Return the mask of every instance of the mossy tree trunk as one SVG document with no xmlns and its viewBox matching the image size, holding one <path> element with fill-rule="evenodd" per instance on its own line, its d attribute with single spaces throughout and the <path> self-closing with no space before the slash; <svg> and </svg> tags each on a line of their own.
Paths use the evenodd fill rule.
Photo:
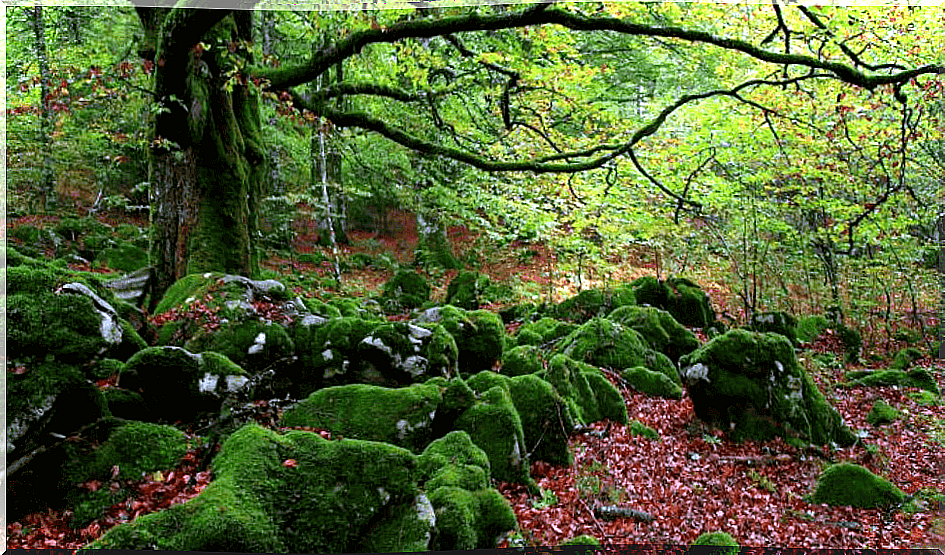
<svg viewBox="0 0 945 555">
<path fill-rule="evenodd" d="M 154 48 L 156 112 L 151 163 L 151 261 L 156 273 L 155 300 L 176 280 L 189 273 L 216 271 L 251 276 L 259 269 L 254 252 L 257 207 L 267 164 L 260 129 L 259 89 L 239 73 L 240 66 L 253 63 L 248 48 L 251 37 L 252 11 L 187 10 L 177 7 L 156 18 L 153 11 L 138 10 L 146 30 L 160 21 Z"/>
</svg>

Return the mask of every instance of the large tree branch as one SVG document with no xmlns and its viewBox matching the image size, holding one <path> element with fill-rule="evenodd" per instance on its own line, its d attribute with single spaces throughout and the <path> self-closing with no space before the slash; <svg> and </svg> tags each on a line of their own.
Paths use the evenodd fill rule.
<svg viewBox="0 0 945 555">
<path fill-rule="evenodd" d="M 773 52 L 743 40 L 720 37 L 704 31 L 675 27 L 659 27 L 611 17 L 588 16 L 558 8 L 530 9 L 519 12 L 486 15 L 475 13 L 438 19 L 427 18 L 401 22 L 386 28 L 362 30 L 322 49 L 303 65 L 279 69 L 257 67 L 252 70 L 253 76 L 269 79 L 272 89 L 281 90 L 309 82 L 336 63 L 360 52 L 365 46 L 375 43 L 390 43 L 409 38 L 428 38 L 466 32 L 496 30 L 548 24 L 556 24 L 575 31 L 608 31 L 627 35 L 644 36 L 709 44 L 725 49 L 740 52 L 762 61 L 780 65 L 796 65 L 831 73 L 841 81 L 871 90 L 886 84 L 904 83 L 920 75 L 934 73 L 945 73 L 945 66 L 931 65 L 885 74 L 868 74 L 847 65 L 798 54 Z"/>
</svg>

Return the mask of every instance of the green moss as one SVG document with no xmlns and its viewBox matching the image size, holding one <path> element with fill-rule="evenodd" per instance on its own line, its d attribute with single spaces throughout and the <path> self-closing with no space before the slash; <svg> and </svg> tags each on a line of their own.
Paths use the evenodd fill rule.
<svg viewBox="0 0 945 555">
<path fill-rule="evenodd" d="M 578 326 L 570 322 L 565 322 L 548 317 L 544 317 L 534 322 L 527 322 L 520 327 L 517 333 L 518 343 L 521 345 L 525 344 L 542 345 L 549 343 L 566 336 L 575 330 Z"/>
<path fill-rule="evenodd" d="M 660 436 L 657 431 L 645 425 L 638 421 L 634 420 L 629 423 L 629 430 L 632 435 L 645 437 L 654 440 L 659 440 Z"/>
<path fill-rule="evenodd" d="M 416 451 L 423 449 L 430 442 L 434 415 L 442 399 L 441 390 L 434 385 L 416 384 L 406 388 L 393 389 L 361 384 L 353 384 L 343 386 L 331 387 L 317 391 L 284 413 L 280 421 L 283 426 L 303 426 L 325 429 L 344 437 L 366 440 L 386 442 Z"/>
<path fill-rule="evenodd" d="M 429 444 L 418 459 L 422 474 L 431 479 L 441 470 L 449 465 L 472 466 L 482 468 L 487 478 L 490 473 L 490 464 L 488 456 L 482 449 L 475 445 L 466 431 L 453 431 Z M 434 488 L 427 487 L 428 492 Z"/>
<path fill-rule="evenodd" d="M 222 274 L 216 273 L 212 273 L 207 276 L 207 274 L 190 274 L 183 277 L 178 280 L 167 290 L 155 309 L 154 314 L 158 315 L 183 305 L 187 299 L 192 298 L 197 299 L 202 297 L 205 293 L 218 286 L 218 281 Z"/>
<path fill-rule="evenodd" d="M 680 380 L 674 364 L 666 356 L 647 347 L 642 337 L 638 332 L 606 319 L 596 318 L 583 325 L 562 340 L 557 346 L 556 351 L 578 361 L 601 367 L 605 367 L 619 370 L 640 366 L 644 366 L 652 370 L 664 373 L 676 383 Z"/>
<path fill-rule="evenodd" d="M 764 334 L 735 329 L 713 339 L 680 361 L 696 414 L 700 419 L 729 431 L 734 439 L 752 438 L 762 440 L 778 435 L 787 438 L 796 435 L 818 444 L 833 442 L 843 445 L 853 444 L 855 437 L 804 370 L 798 366 L 791 343 L 783 336 L 771 333 Z"/>
<path fill-rule="evenodd" d="M 495 314 L 486 310 L 467 311 L 448 305 L 433 309 L 434 315 L 430 317 L 454 337 L 459 353 L 459 366 L 460 372 L 467 375 L 483 370 L 491 369 L 496 362 L 500 360 L 504 349 L 504 339 L 505 331 L 501 319 Z"/>
<path fill-rule="evenodd" d="M 465 550 L 481 548 L 495 548 L 497 538 L 503 533 L 517 527 L 516 519 L 507 501 L 496 490 L 484 490 L 473 492 L 455 487 L 441 487 L 430 494 L 430 500 L 436 511 L 437 534 L 430 548 L 436 550 Z"/>
<path fill-rule="evenodd" d="M 659 308 L 663 308 L 668 305 L 669 297 L 669 290 L 662 282 L 651 276 L 645 276 L 632 281 L 630 285 L 634 293 L 637 304 L 642 305 L 648 305 Z"/>
<path fill-rule="evenodd" d="M 148 252 L 130 244 L 124 243 L 111 248 L 104 249 L 96 258 L 95 265 L 102 265 L 112 269 L 127 273 L 133 272 L 149 265 Z"/>
<path fill-rule="evenodd" d="M 114 466 L 119 466 L 119 479 L 139 479 L 146 473 L 175 467 L 187 450 L 187 440 L 184 433 L 171 426 L 132 421 L 121 426 L 113 431 L 106 442 L 96 453 L 96 457 L 89 478 L 105 478 Z"/>
<path fill-rule="evenodd" d="M 543 341 L 541 335 L 530 329 L 520 329 L 514 338 L 518 346 L 540 346 Z"/>
<path fill-rule="evenodd" d="M 882 400 L 876 400 L 866 418 L 867 422 L 874 426 L 878 426 L 893 422 L 898 419 L 899 413 L 897 410 Z"/>
<path fill-rule="evenodd" d="M 102 319 L 95 310 L 92 300 L 84 295 L 68 294 L 41 293 L 33 295 L 14 294 L 7 297 L 7 343 L 12 361 L 44 361 L 51 358 L 67 364 L 84 364 L 106 353 L 111 346 L 101 335 Z"/>
<path fill-rule="evenodd" d="M 471 491 L 477 491 L 482 489 L 486 489 L 489 485 L 489 477 L 487 469 L 474 465 L 447 464 L 440 468 L 424 486 L 429 491 L 434 491 L 438 488 L 448 486 L 457 487 Z"/>
<path fill-rule="evenodd" d="M 914 362 L 923 358 L 923 354 L 919 349 L 912 347 L 907 347 L 897 352 L 892 363 L 891 363 L 890 368 L 896 370 L 906 371 L 912 366 Z"/>
<path fill-rule="evenodd" d="M 114 359 L 104 359 L 95 363 L 87 373 L 90 379 L 97 380 L 102 380 L 114 375 L 118 375 L 125 365 L 122 361 Z"/>
<path fill-rule="evenodd" d="M 103 396 L 107 404 L 108 409 L 112 416 L 129 420 L 144 420 L 148 418 L 149 414 L 146 403 L 140 393 L 121 388 L 113 387 L 102 390 Z"/>
<path fill-rule="evenodd" d="M 307 309 L 313 314 L 329 319 L 338 318 L 342 317 L 342 313 L 340 309 L 335 306 L 313 298 L 303 298 L 303 301 Z M 357 316 L 357 310 L 354 309 L 350 315 Z"/>
<path fill-rule="evenodd" d="M 836 506 L 851 506 L 864 508 L 887 507 L 901 503 L 905 499 L 906 495 L 889 481 L 874 474 L 861 466 L 849 463 L 839 463 L 827 467 L 819 477 L 816 489 L 812 497 L 812 503 L 825 504 Z"/>
<path fill-rule="evenodd" d="M 380 322 L 345 316 L 341 318 L 333 319 L 324 324 L 309 326 L 295 325 L 290 330 L 292 340 L 297 347 L 298 367 L 302 369 L 297 381 L 303 396 L 324 385 L 349 383 L 358 368 L 357 357 L 357 348 L 360 342 L 378 326 Z"/>
<path fill-rule="evenodd" d="M 739 552 L 740 547 L 736 540 L 729 534 L 721 531 L 702 533 L 692 544 L 688 552 L 692 555 L 698 555 L 704 553 L 711 553 L 719 555 L 728 554 L 735 554 Z"/>
<path fill-rule="evenodd" d="M 786 337 L 790 340 L 792 344 L 797 345 L 798 341 L 796 328 L 797 326 L 797 320 L 791 315 L 785 312 L 778 311 L 776 312 L 769 312 L 757 313 L 753 315 L 748 326 L 750 330 L 764 333 L 767 332 L 777 333 Z"/>
<path fill-rule="evenodd" d="M 639 332 L 650 348 L 666 355 L 673 361 L 677 361 L 680 357 L 693 351 L 701 345 L 694 334 L 678 323 L 668 312 L 653 307 L 625 306 L 615 310 L 608 315 L 607 319 Z"/>
<path fill-rule="evenodd" d="M 497 480 L 534 485 L 528 473 L 524 436 L 521 420 L 507 390 L 499 385 L 484 392 L 477 403 L 464 412 L 454 423 L 454 429 L 467 432 L 474 443 L 482 449 L 489 457 L 492 477 Z"/>
<path fill-rule="evenodd" d="M 601 547 L 601 542 L 596 537 L 589 535 L 579 535 L 564 541 L 560 546 L 590 546 Z"/>
<path fill-rule="evenodd" d="M 480 303 L 480 299 L 489 287 L 491 283 L 490 279 L 487 275 L 470 272 L 461 272 L 451 280 L 448 286 L 445 303 L 468 310 L 475 310 L 479 309 Z"/>
<path fill-rule="evenodd" d="M 533 460 L 542 460 L 551 464 L 569 466 L 574 460 L 568 448 L 568 438 L 574 426 L 573 417 L 568 406 L 549 383 L 533 375 L 524 375 L 508 379 L 509 392 L 522 421 L 526 449 Z"/>
<path fill-rule="evenodd" d="M 403 307 L 412 309 L 420 307 L 430 299 L 431 287 L 423 277 L 415 271 L 401 270 L 396 273 L 394 277 L 383 286 L 383 298 L 388 299 Z"/>
<path fill-rule="evenodd" d="M 891 370 L 872 372 L 866 374 L 853 380 L 849 385 L 868 386 L 889 386 L 916 387 L 930 392 L 939 396 L 939 389 L 935 379 L 925 368 L 918 368 L 908 372 L 897 370 Z"/>
<path fill-rule="evenodd" d="M 683 392 L 682 388 L 664 375 L 663 373 L 654 372 L 643 367 L 636 367 L 625 370 L 620 376 L 627 381 L 630 387 L 647 395 L 672 399 L 681 399 Z"/>
<path fill-rule="evenodd" d="M 36 295 L 44 293 L 52 293 L 58 285 L 63 283 L 62 278 L 65 273 L 43 266 L 32 266 L 23 264 L 6 268 L 6 279 L 7 295 L 25 294 L 30 295 Z"/>
<path fill-rule="evenodd" d="M 609 419 L 616 422 L 626 424 L 628 420 L 625 403 L 616 388 L 600 373 L 600 369 L 590 365 L 576 361 L 563 355 L 556 355 L 550 361 L 546 379 L 566 402 L 576 421 L 585 424 L 604 419 Z"/>
<path fill-rule="evenodd" d="M 543 352 L 538 347 L 531 345 L 520 345 L 505 352 L 503 356 L 501 370 L 502 374 L 510 376 L 517 376 L 531 374 L 541 371 L 543 369 L 542 356 Z"/>
<path fill-rule="evenodd" d="M 796 328 L 796 333 L 797 339 L 808 344 L 813 341 L 825 331 L 830 328 L 830 323 L 824 316 L 818 315 L 803 317 L 799 319 Z"/>
<path fill-rule="evenodd" d="M 685 278 L 670 278 L 665 282 L 669 289 L 669 297 L 666 309 L 679 323 L 685 326 L 704 328 L 708 327 L 715 321 L 715 315 L 707 294 L 695 283 Z"/>
</svg>

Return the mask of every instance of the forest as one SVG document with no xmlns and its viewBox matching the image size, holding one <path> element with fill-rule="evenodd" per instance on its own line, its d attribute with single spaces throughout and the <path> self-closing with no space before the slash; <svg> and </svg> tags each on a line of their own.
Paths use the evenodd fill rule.
<svg viewBox="0 0 945 555">
<path fill-rule="evenodd" d="M 212 10 L 193 0 L 116 1 L 106 5 L 5 5 L 6 42 L 3 282 L 5 543 L 7 548 L 332 553 L 555 547 L 687 552 L 697 545 L 752 552 L 767 547 L 945 549 L 945 325 L 945 194 L 945 7 L 655 2 L 466 3 L 458 0 L 293 6 L 262 0 Z"/>
</svg>

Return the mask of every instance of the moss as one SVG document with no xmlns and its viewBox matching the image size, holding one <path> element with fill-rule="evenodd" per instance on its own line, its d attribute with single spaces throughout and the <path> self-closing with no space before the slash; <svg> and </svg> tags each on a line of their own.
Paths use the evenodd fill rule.
<svg viewBox="0 0 945 555">
<path fill-rule="evenodd" d="M 542 460 L 554 465 L 570 466 L 574 462 L 568 446 L 568 438 L 574 426 L 573 417 L 568 406 L 549 383 L 533 375 L 524 375 L 508 379 L 509 391 L 522 422 L 526 449 L 531 455 L 532 460 Z"/>
<path fill-rule="evenodd" d="M 657 431 L 645 425 L 638 421 L 634 420 L 629 423 L 629 430 L 632 435 L 645 437 L 654 440 L 659 440 L 660 436 Z"/>
<path fill-rule="evenodd" d="M 354 382 L 353 376 L 360 365 L 357 356 L 357 345 L 378 326 L 379 322 L 348 316 L 331 320 L 324 324 L 311 326 L 295 325 L 290 330 L 292 339 L 297 348 L 297 367 L 301 369 L 297 384 L 303 396 L 325 385 L 334 385 Z"/>
<path fill-rule="evenodd" d="M 897 352 L 892 363 L 891 363 L 890 368 L 896 370 L 906 371 L 912 366 L 914 362 L 923 358 L 923 354 L 919 349 L 912 347 L 907 347 Z"/>
<path fill-rule="evenodd" d="M 500 360 L 504 349 L 504 340 L 505 330 L 501 320 L 496 314 L 485 310 L 467 311 L 448 305 L 434 309 L 429 318 L 440 324 L 454 337 L 459 353 L 459 371 L 466 375 L 492 368 L 494 364 Z"/>
<path fill-rule="evenodd" d="M 402 270 L 397 272 L 391 280 L 384 284 L 382 297 L 393 301 L 403 307 L 412 309 L 420 307 L 430 299 L 431 287 L 423 277 L 415 271 Z"/>
<path fill-rule="evenodd" d="M 480 299 L 489 287 L 491 283 L 490 279 L 487 275 L 470 272 L 461 272 L 451 280 L 448 286 L 445 303 L 467 310 L 477 310 L 480 306 Z"/>
<path fill-rule="evenodd" d="M 636 367 L 625 370 L 620 376 L 627 381 L 630 387 L 647 395 L 672 399 L 681 399 L 683 394 L 682 388 L 664 375 L 663 373 L 654 372 L 643 367 Z"/>
<path fill-rule="evenodd" d="M 878 426 L 893 422 L 898 419 L 899 413 L 896 409 L 882 400 L 876 400 L 866 418 L 867 422 L 874 426 Z"/>
<path fill-rule="evenodd" d="M 141 394 L 121 388 L 115 387 L 103 389 L 102 393 L 112 416 L 128 420 L 144 420 L 148 418 L 149 411 L 145 402 Z"/>
<path fill-rule="evenodd" d="M 92 300 L 85 295 L 42 293 L 34 295 L 15 294 L 7 297 L 7 343 L 12 361 L 44 361 L 50 358 L 68 364 L 83 364 L 94 360 L 108 351 L 111 345 L 102 336 L 102 318 L 95 310 Z"/>
<path fill-rule="evenodd" d="M 630 285 L 634 293 L 637 304 L 642 305 L 647 305 L 659 308 L 663 308 L 668 305 L 669 297 L 669 290 L 662 282 L 651 276 L 645 276 L 632 281 Z"/>
<path fill-rule="evenodd" d="M 145 267 L 149 265 L 148 252 L 130 244 L 123 243 L 111 248 L 104 249 L 96 258 L 95 261 L 96 266 L 100 265 L 123 272 L 129 273 Z"/>
<path fill-rule="evenodd" d="M 827 467 L 819 477 L 816 489 L 811 499 L 813 503 L 824 504 L 835 506 L 851 506 L 865 508 L 886 507 L 899 504 L 905 499 L 906 495 L 889 481 L 876 475 L 859 465 L 848 463 L 839 463 Z"/>
<path fill-rule="evenodd" d="M 314 298 L 303 298 L 303 301 L 307 309 L 313 314 L 329 319 L 338 318 L 342 317 L 342 311 L 337 307 Z M 357 309 L 353 310 L 353 315 L 357 317 Z"/>
<path fill-rule="evenodd" d="M 530 329 L 520 329 L 514 338 L 518 346 L 540 346 L 543 341 L 541 335 Z"/>
<path fill-rule="evenodd" d="M 665 282 L 669 289 L 669 297 L 666 309 L 679 323 L 685 326 L 704 328 L 709 327 L 715 320 L 715 315 L 707 294 L 693 282 L 685 278 L 670 278 Z"/>
<path fill-rule="evenodd" d="M 475 444 L 481 448 L 489 457 L 492 477 L 497 480 L 535 485 L 528 474 L 524 436 L 521 420 L 507 390 L 500 386 L 495 386 L 483 393 L 477 403 L 464 412 L 455 422 L 454 429 L 467 432 Z"/>
<path fill-rule="evenodd" d="M 579 327 L 575 323 L 565 322 L 548 317 L 544 317 L 534 322 L 529 322 L 524 324 L 519 328 L 517 337 L 519 344 L 526 344 L 543 345 L 549 343 L 566 336 Z M 538 339 L 533 339 L 536 335 Z"/>
<path fill-rule="evenodd" d="M 796 328 L 796 335 L 798 340 L 807 343 L 812 342 L 825 331 L 831 327 L 828 319 L 820 315 L 804 317 L 799 319 Z"/>
<path fill-rule="evenodd" d="M 531 345 L 523 345 L 513 348 L 505 352 L 502 360 L 501 373 L 510 376 L 517 376 L 531 374 L 541 371 L 543 369 L 543 365 L 541 356 L 543 352 L 538 347 Z"/>
<path fill-rule="evenodd" d="M 797 320 L 791 315 L 785 312 L 778 311 L 774 312 L 769 312 L 757 313 L 753 315 L 747 329 L 759 332 L 768 332 L 777 333 L 786 337 L 790 340 L 793 345 L 797 345 L 798 341 L 796 328 L 797 326 Z"/>
<path fill-rule="evenodd" d="M 204 294 L 217 286 L 222 274 L 217 273 L 213 273 L 208 276 L 205 274 L 189 274 L 179 279 L 170 286 L 154 310 L 154 315 L 159 315 L 185 304 L 185 300 L 191 298 L 201 298 Z"/>
<path fill-rule="evenodd" d="M 688 551 L 690 555 L 712 554 L 721 555 L 738 553 L 740 549 L 738 542 L 729 534 L 721 531 L 702 533 L 691 545 Z"/>
<path fill-rule="evenodd" d="M 668 312 L 653 307 L 623 306 L 608 314 L 607 319 L 639 332 L 650 348 L 664 354 L 675 362 L 682 356 L 695 350 L 700 344 L 695 335 L 677 322 Z"/>
<path fill-rule="evenodd" d="M 680 361 L 696 414 L 700 419 L 729 431 L 734 439 L 752 438 L 762 440 L 778 435 L 787 438 L 796 435 L 818 444 L 833 442 L 843 445 L 853 444 L 855 437 L 804 370 L 798 366 L 793 348 L 787 338 L 773 333 L 759 333 L 735 329 L 713 339 Z"/>
<path fill-rule="evenodd" d="M 466 431 L 453 431 L 429 444 L 418 459 L 422 474 L 428 478 L 432 478 L 441 470 L 450 465 L 458 465 L 463 467 L 472 466 L 482 468 L 487 478 L 490 474 L 490 464 L 489 459 L 485 452 L 474 443 Z M 430 492 L 434 488 L 426 487 Z"/>
<path fill-rule="evenodd" d="M 63 272 L 54 270 L 44 266 L 19 265 L 6 268 L 6 291 L 9 296 L 19 294 L 36 295 L 44 293 L 52 293 L 62 282 Z"/>
<path fill-rule="evenodd" d="M 601 547 L 601 542 L 595 537 L 587 534 L 573 537 L 561 543 L 561 546 L 588 546 Z"/>
<path fill-rule="evenodd" d="M 584 324 L 561 341 L 556 350 L 572 359 L 597 366 L 620 370 L 640 366 L 644 366 L 652 370 L 662 372 L 675 382 L 679 382 L 679 377 L 674 364 L 665 355 L 656 352 L 646 346 L 641 335 L 636 331 L 606 319 L 597 318 Z"/>
<path fill-rule="evenodd" d="M 361 384 L 353 384 L 343 386 L 331 387 L 317 391 L 284 413 L 280 421 L 283 426 L 301 426 L 325 429 L 344 437 L 366 440 L 386 442 L 416 451 L 423 449 L 430 442 L 434 415 L 442 399 L 441 390 L 434 385 L 418 384 L 406 388 L 393 389 Z"/>
<path fill-rule="evenodd" d="M 557 305 L 553 311 L 555 318 L 581 324 L 595 317 L 601 317 L 619 307 L 636 304 L 633 290 L 629 287 L 624 286 L 613 290 L 589 289 L 581 292 Z"/>
<path fill-rule="evenodd" d="M 434 491 L 438 488 L 448 486 L 457 487 L 471 491 L 475 491 L 485 489 L 489 486 L 489 478 L 488 471 L 480 466 L 472 465 L 447 464 L 442 467 L 426 482 L 425 487 L 428 491 Z"/>
<path fill-rule="evenodd" d="M 139 479 L 146 473 L 175 467 L 187 451 L 187 439 L 183 432 L 171 426 L 132 421 L 113 430 L 106 443 L 96 452 L 96 459 L 88 478 L 105 478 L 114 466 L 119 466 L 119 479 Z"/>
<path fill-rule="evenodd" d="M 382 384 L 401 385 L 439 375 L 448 378 L 458 374 L 458 349 L 452 336 L 436 323 L 419 326 L 405 322 L 379 324 L 357 346 L 357 356 L 361 366 L 360 381 Z"/>
<path fill-rule="evenodd" d="M 455 487 L 441 487 L 430 494 L 430 500 L 435 508 L 437 524 L 437 534 L 431 546 L 433 550 L 465 550 L 481 548 L 494 548 L 500 535 L 506 531 L 515 529 L 517 525 L 514 513 L 506 500 L 496 490 L 484 490 L 473 492 Z"/>
<path fill-rule="evenodd" d="M 103 359 L 98 361 L 87 370 L 86 373 L 91 380 L 102 380 L 114 375 L 119 374 L 125 365 L 122 361 L 114 359 Z"/>
<path fill-rule="evenodd" d="M 849 385 L 868 386 L 889 386 L 916 387 L 930 392 L 936 395 L 940 393 L 936 380 L 925 368 L 918 368 L 908 372 L 896 370 L 891 370 L 871 372 L 853 380 Z"/>
<path fill-rule="evenodd" d="M 406 545 L 415 546 L 414 538 L 404 538 L 405 544 L 395 545 L 373 534 L 376 525 L 392 515 L 402 515 L 401 505 L 412 506 L 420 493 L 417 488 L 418 471 L 416 457 L 405 450 L 391 445 L 355 440 L 328 441 L 310 432 L 289 432 L 283 436 L 250 423 L 230 436 L 213 462 L 215 478 L 199 496 L 190 501 L 113 528 L 89 547 L 119 549 L 156 549 L 174 551 L 210 551 L 332 553 L 350 552 L 358 546 L 375 541 L 396 552 Z"/>
<path fill-rule="evenodd" d="M 628 420 L 625 403 L 616 388 L 600 373 L 600 369 L 590 365 L 576 361 L 563 355 L 555 355 L 548 364 L 547 380 L 566 402 L 576 421 L 585 424 L 604 419 L 609 419 L 616 422 L 626 424 Z"/>
</svg>

